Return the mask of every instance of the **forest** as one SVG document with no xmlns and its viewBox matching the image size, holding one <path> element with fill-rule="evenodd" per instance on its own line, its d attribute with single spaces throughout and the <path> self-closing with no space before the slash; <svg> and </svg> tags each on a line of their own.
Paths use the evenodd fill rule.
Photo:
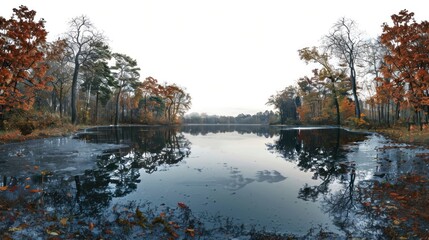
<svg viewBox="0 0 429 240">
<path fill-rule="evenodd" d="M 411 124 L 423 127 L 423 124 L 428 122 L 429 104 L 429 94 L 428 90 L 429 78 L 429 25 L 427 21 L 417 22 L 414 18 L 414 13 L 403 10 L 391 16 L 392 24 L 383 23 L 381 35 L 375 39 L 367 39 L 358 28 L 356 22 L 350 19 L 342 18 L 335 23 L 329 33 L 322 37 L 322 42 L 321 46 L 299 49 L 298 53 L 301 60 L 314 67 L 310 75 L 298 79 L 296 85 L 288 86 L 270 97 L 267 104 L 273 106 L 279 113 L 278 123 L 328 124 L 345 125 L 354 127 L 385 126 Z"/>
<path fill-rule="evenodd" d="M 107 37 L 95 28 L 87 16 L 80 16 L 72 19 L 69 23 L 69 28 L 63 36 L 52 42 L 46 41 L 48 32 L 45 28 L 45 20 L 35 20 L 36 11 L 21 6 L 13 10 L 13 16 L 9 19 L 0 16 L 0 63 L 1 67 L 0 82 L 0 129 L 8 129 L 19 128 L 23 134 L 27 134 L 37 127 L 43 128 L 67 122 L 74 124 L 88 124 L 151 123 L 170 124 L 177 123 L 191 105 L 191 97 L 184 88 L 175 84 L 161 83 L 156 79 L 150 76 L 141 80 L 138 63 L 132 57 L 125 54 L 115 52 L 107 45 Z"/>
<path fill-rule="evenodd" d="M 235 117 L 227 116 L 211 116 L 196 114 L 184 115 L 191 108 L 191 97 L 185 88 L 173 83 L 162 83 L 152 76 L 141 77 L 138 63 L 131 56 L 115 52 L 109 47 L 107 39 L 91 22 L 87 16 L 74 17 L 69 23 L 69 27 L 61 37 L 51 42 L 47 41 L 48 32 L 43 19 L 36 20 L 36 11 L 21 6 L 13 9 L 11 18 L 0 17 L 0 130 L 18 129 L 25 135 L 34 129 L 60 125 L 64 123 L 93 125 L 134 123 L 139 124 L 214 123 L 302 124 L 327 124 L 366 127 L 373 125 L 389 126 L 395 124 L 413 123 L 422 125 L 428 122 L 429 104 L 428 86 L 429 82 L 429 25 L 427 21 L 417 22 L 414 18 L 414 13 L 403 10 L 391 16 L 392 24 L 383 23 L 381 35 L 375 39 L 369 39 L 362 34 L 355 21 L 341 17 L 322 38 L 321 45 L 298 49 L 300 59 L 314 68 L 309 75 L 297 79 L 295 85 L 288 86 L 269 97 L 267 104 L 277 112 L 269 111 L 261 112 L 254 115 L 242 114 Z"/>
</svg>

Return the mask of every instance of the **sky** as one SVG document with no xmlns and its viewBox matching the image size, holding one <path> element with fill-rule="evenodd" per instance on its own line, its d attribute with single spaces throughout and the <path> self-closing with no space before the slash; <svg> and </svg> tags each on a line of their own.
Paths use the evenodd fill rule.
<svg viewBox="0 0 429 240">
<path fill-rule="evenodd" d="M 68 23 L 72 18 L 84 15 L 88 16 L 96 28 L 104 33 L 113 52 L 125 54 L 137 60 L 142 81 L 149 76 L 156 78 L 161 83 L 176 84 L 184 89 L 192 96 L 192 106 L 188 113 L 197 112 L 212 115 L 226 115 L 235 116 L 241 113 L 254 114 L 258 112 L 273 109 L 265 104 L 270 96 L 290 85 L 295 85 L 298 79 L 311 73 L 313 66 L 309 66 L 299 59 L 298 50 L 305 47 L 320 46 L 322 37 L 328 33 L 336 21 L 343 17 L 356 21 L 360 29 L 367 38 L 375 38 L 381 34 L 383 22 L 391 23 L 390 16 L 404 9 L 414 12 L 417 21 L 429 20 L 429 2 L 422 0 L 365 0 L 355 1 L 333 0 L 302 0 L 298 1 L 276 0 L 137 0 L 103 1 L 77 0 L 69 1 L 47 0 L 2 0 L 0 11 L 1 16 L 8 18 L 12 15 L 12 9 L 24 5 L 37 12 L 36 19 L 45 18 L 49 42 L 62 36 L 69 28 Z"/>
</svg>

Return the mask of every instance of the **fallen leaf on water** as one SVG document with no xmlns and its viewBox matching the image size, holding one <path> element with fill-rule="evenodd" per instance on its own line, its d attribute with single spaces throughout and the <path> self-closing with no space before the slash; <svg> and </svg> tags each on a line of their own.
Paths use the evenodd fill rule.
<svg viewBox="0 0 429 240">
<path fill-rule="evenodd" d="M 13 232 L 17 231 L 20 231 L 28 227 L 29 225 L 25 223 L 24 223 L 20 224 L 20 225 L 16 227 L 12 227 L 7 230 Z"/>
<path fill-rule="evenodd" d="M 49 230 L 48 228 L 46 231 L 49 235 L 56 236 L 60 235 L 59 234 L 58 232 Z"/>
<path fill-rule="evenodd" d="M 187 233 L 192 237 L 194 237 L 195 233 L 194 229 L 187 228 L 186 230 L 186 234 Z"/>
<path fill-rule="evenodd" d="M 90 224 L 89 222 L 89 230 L 92 231 L 94 229 L 95 225 L 95 224 L 91 222 Z"/>
<path fill-rule="evenodd" d="M 178 202 L 178 206 L 181 208 L 188 208 L 188 207 L 185 203 L 181 202 Z"/>
<path fill-rule="evenodd" d="M 8 229 L 8 231 L 13 232 L 17 231 L 21 231 L 23 229 L 20 227 L 12 227 Z"/>
<path fill-rule="evenodd" d="M 44 190 L 38 189 L 32 189 L 30 190 L 29 191 L 29 192 L 34 193 L 42 192 Z"/>
<path fill-rule="evenodd" d="M 62 218 L 60 221 L 61 225 L 66 226 L 67 224 L 68 218 Z"/>
</svg>

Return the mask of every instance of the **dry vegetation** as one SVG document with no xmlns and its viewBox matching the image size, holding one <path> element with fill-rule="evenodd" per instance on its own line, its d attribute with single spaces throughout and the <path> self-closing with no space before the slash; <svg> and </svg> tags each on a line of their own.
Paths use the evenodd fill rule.
<svg viewBox="0 0 429 240">
<path fill-rule="evenodd" d="M 429 146 L 429 127 L 425 125 L 424 125 L 422 129 L 418 127 L 411 127 L 409 131 L 407 127 L 398 126 L 394 126 L 389 128 L 385 128 L 377 129 L 376 131 L 386 136 L 395 141 L 404 143 L 408 143 L 426 146 Z"/>
<path fill-rule="evenodd" d="M 2 144 L 14 142 L 18 142 L 27 140 L 45 138 L 49 137 L 62 136 L 66 136 L 75 132 L 85 127 L 81 125 L 63 124 L 62 126 L 58 126 L 40 129 L 36 129 L 29 134 L 28 135 L 24 135 L 17 129 L 5 131 L 0 131 L 0 144 Z"/>
</svg>

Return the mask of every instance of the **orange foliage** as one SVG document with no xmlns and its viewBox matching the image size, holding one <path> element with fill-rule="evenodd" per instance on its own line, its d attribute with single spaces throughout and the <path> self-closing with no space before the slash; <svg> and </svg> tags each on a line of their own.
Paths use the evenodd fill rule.
<svg viewBox="0 0 429 240">
<path fill-rule="evenodd" d="M 393 26 L 389 26 L 386 22 L 383 26 L 383 33 L 381 36 L 381 43 L 389 50 L 384 59 L 386 64 L 380 69 L 384 77 L 377 79 L 381 84 L 377 92 L 380 100 L 384 101 L 392 98 L 396 101 L 405 101 L 416 110 L 421 110 L 422 106 L 429 105 L 429 97 L 427 91 L 429 84 L 429 58 L 426 56 L 429 51 L 429 22 L 425 21 L 417 23 L 414 18 L 414 13 L 403 10 L 396 14 L 392 15 Z"/>
<path fill-rule="evenodd" d="M 46 83 L 51 79 L 45 76 L 48 67 L 44 62 L 44 54 L 42 50 L 46 42 L 46 37 L 47 33 L 44 27 L 44 21 L 40 20 L 36 22 L 34 20 L 36 12 L 31 10 L 24 6 L 12 9 L 14 13 L 10 19 L 0 18 L 0 31 L 6 34 L 0 36 L 0 66 L 2 66 L 0 71 L 0 114 L 6 110 L 17 108 L 27 110 L 31 107 L 34 101 L 36 89 L 46 89 Z"/>
<path fill-rule="evenodd" d="M 347 119 L 351 117 L 354 117 L 355 113 L 355 106 L 354 102 L 347 98 L 343 98 L 340 102 L 340 109 L 341 119 Z"/>
</svg>

